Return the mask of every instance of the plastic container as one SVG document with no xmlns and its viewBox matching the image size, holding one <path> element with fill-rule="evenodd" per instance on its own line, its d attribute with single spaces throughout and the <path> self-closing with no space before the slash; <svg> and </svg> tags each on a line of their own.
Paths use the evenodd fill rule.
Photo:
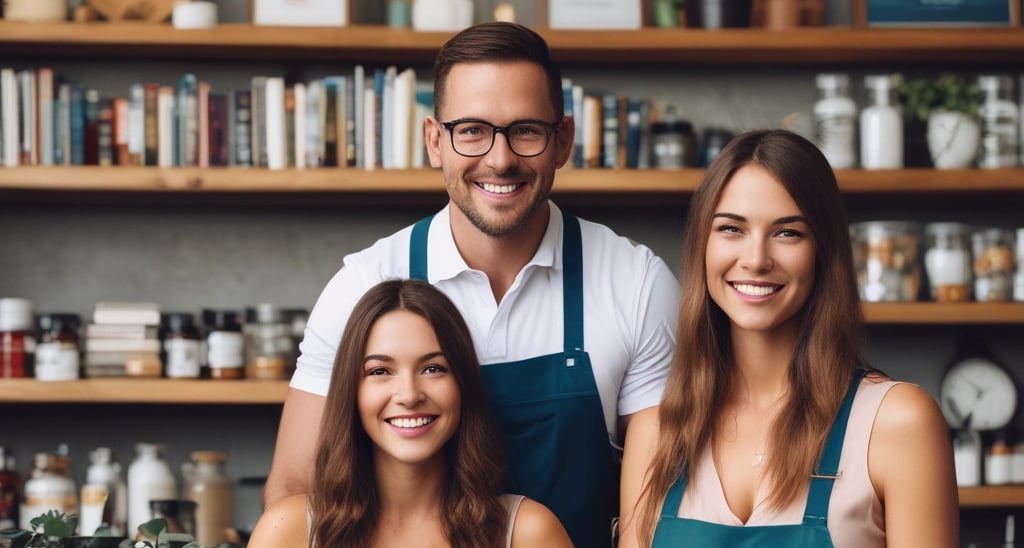
<svg viewBox="0 0 1024 548">
<path fill-rule="evenodd" d="M 917 223 L 898 221 L 874 221 L 851 224 L 851 233 L 860 294 L 862 300 L 870 302 L 899 301 L 916 301 L 920 286 L 920 270 L 917 257 L 920 227 Z"/>
<path fill-rule="evenodd" d="M 815 142 L 834 169 L 848 169 L 854 167 L 856 162 L 856 140 L 857 106 L 849 95 L 849 77 L 843 73 L 821 73 L 816 76 L 816 83 L 820 93 L 820 98 L 814 105 L 815 133 Z"/>
<path fill-rule="evenodd" d="M 871 75 L 865 77 L 865 86 L 869 94 L 868 106 L 861 111 L 860 119 L 861 167 L 865 169 L 898 169 L 903 167 L 904 144 L 903 139 L 903 118 L 893 99 L 893 89 L 890 75 Z"/>
<path fill-rule="evenodd" d="M 195 540 L 202 545 L 212 545 L 230 542 L 228 530 L 234 528 L 234 494 L 233 483 L 225 471 L 226 454 L 218 451 L 194 451 L 191 456 L 193 461 L 182 465 L 182 473 L 184 480 L 183 498 L 196 502 L 195 520 Z"/>
<path fill-rule="evenodd" d="M 966 225 L 958 223 L 930 223 L 925 226 L 925 244 L 924 263 L 929 282 L 930 294 L 931 299 L 940 302 L 964 302 L 971 300 L 972 286 L 972 266 L 970 236 L 970 228 Z"/>
<path fill-rule="evenodd" d="M 1013 286 L 1016 269 L 1014 233 L 1009 230 L 997 228 L 976 230 L 972 235 L 972 241 L 974 262 L 973 266 L 975 282 L 974 292 L 976 300 L 984 302 L 997 301 L 1009 301 L 1013 299 Z"/>
<path fill-rule="evenodd" d="M 177 482 L 169 466 L 161 457 L 161 448 L 158 444 L 144 443 L 136 443 L 136 455 L 128 470 L 128 532 L 136 532 L 140 524 L 152 519 L 150 500 L 158 500 L 177 499 Z"/>
</svg>

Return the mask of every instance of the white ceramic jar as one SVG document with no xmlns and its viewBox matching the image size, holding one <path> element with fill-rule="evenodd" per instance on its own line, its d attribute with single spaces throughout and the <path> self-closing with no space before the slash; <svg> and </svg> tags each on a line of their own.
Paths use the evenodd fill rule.
<svg viewBox="0 0 1024 548">
<path fill-rule="evenodd" d="M 169 466 L 161 457 L 160 445 L 148 443 L 136 443 L 136 456 L 129 468 L 127 485 L 128 489 L 128 528 L 129 534 L 135 532 L 141 524 L 151 520 L 150 500 L 157 500 L 178 499 L 176 480 Z"/>
</svg>

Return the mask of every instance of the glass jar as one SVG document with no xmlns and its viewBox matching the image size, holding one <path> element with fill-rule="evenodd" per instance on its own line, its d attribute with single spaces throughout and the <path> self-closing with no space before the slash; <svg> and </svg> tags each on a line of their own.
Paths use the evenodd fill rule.
<svg viewBox="0 0 1024 548">
<path fill-rule="evenodd" d="M 673 107 L 667 107 L 664 119 L 651 123 L 650 128 L 652 137 L 653 167 L 660 169 L 677 169 L 696 166 L 697 154 L 696 137 L 690 122 L 678 118 Z"/>
<path fill-rule="evenodd" d="M 198 329 L 194 322 L 193 314 L 185 312 L 164 313 L 163 320 L 164 325 L 163 348 L 165 356 L 165 375 L 169 378 L 198 378 L 200 374 L 200 338 Z"/>
<path fill-rule="evenodd" d="M 856 160 L 856 141 L 857 105 L 849 95 L 849 76 L 844 73 L 821 73 L 816 76 L 816 84 L 820 92 L 819 99 L 813 107 L 815 126 L 815 142 L 829 162 L 833 169 L 848 169 L 854 167 Z"/>
<path fill-rule="evenodd" d="M 17 473 L 13 455 L 5 446 L 0 446 L 0 530 L 15 528 L 19 527 L 19 511 L 21 503 L 22 489 L 21 479 Z"/>
<path fill-rule="evenodd" d="M 19 298 L 0 298 L 0 378 L 26 378 L 34 376 L 34 358 L 36 346 L 33 331 L 33 312 L 31 300 Z"/>
<path fill-rule="evenodd" d="M 238 320 L 238 315 L 236 311 L 203 309 L 203 321 L 206 328 L 207 363 L 210 379 L 240 379 L 244 377 L 244 339 L 241 326 Z"/>
<path fill-rule="evenodd" d="M 970 230 L 968 226 L 958 223 L 930 223 L 925 226 L 926 248 L 924 256 L 924 263 L 929 282 L 931 299 L 940 302 L 960 302 L 969 301 L 971 297 L 972 275 L 972 264 L 970 248 Z"/>
<path fill-rule="evenodd" d="M 20 529 L 30 529 L 30 520 L 53 509 L 68 514 L 74 514 L 78 512 L 77 490 L 70 474 L 70 459 L 64 448 L 55 453 L 40 452 L 34 455 L 34 468 L 24 488 L 24 502 L 20 512 Z"/>
<path fill-rule="evenodd" d="M 981 123 L 981 140 L 978 152 L 978 166 L 982 168 L 1000 168 L 1017 166 L 1019 110 L 1013 99 L 1013 80 L 1007 75 L 979 75 L 977 85 L 983 95 L 983 100 L 978 109 L 979 118 Z"/>
<path fill-rule="evenodd" d="M 287 321 L 283 310 L 269 303 L 261 303 L 257 307 L 247 309 L 246 323 L 244 328 L 245 338 L 245 376 L 249 379 L 280 380 L 287 378 L 289 373 L 295 366 L 295 350 L 292 334 L 292 325 Z"/>
<path fill-rule="evenodd" d="M 895 301 L 916 301 L 920 285 L 920 271 L 917 258 L 919 227 L 918 223 L 897 221 L 874 221 L 850 224 L 860 295 L 864 301 L 872 302 Z"/>
<path fill-rule="evenodd" d="M 82 318 L 77 314 L 63 313 L 41 314 L 37 320 L 39 338 L 36 348 L 35 378 L 44 381 L 57 381 L 78 380 L 80 372 L 80 361 L 79 330 Z"/>
<path fill-rule="evenodd" d="M 1016 269 L 1014 233 L 1009 230 L 997 228 L 980 229 L 972 234 L 972 241 L 974 257 L 975 299 L 982 302 L 995 301 L 1010 301 L 1013 297 L 1013 277 Z"/>
<path fill-rule="evenodd" d="M 226 453 L 218 451 L 193 451 L 191 457 L 192 461 L 182 464 L 182 474 L 184 481 L 183 498 L 195 501 L 196 505 L 195 520 L 195 535 L 197 543 L 210 546 L 230 542 L 227 531 L 234 527 L 234 498 L 233 483 L 225 471 Z"/>
</svg>

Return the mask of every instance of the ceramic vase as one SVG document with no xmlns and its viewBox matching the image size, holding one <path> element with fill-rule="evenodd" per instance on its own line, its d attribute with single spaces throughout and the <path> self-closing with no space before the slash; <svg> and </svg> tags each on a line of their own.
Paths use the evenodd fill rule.
<svg viewBox="0 0 1024 548">
<path fill-rule="evenodd" d="M 942 169 L 954 169 L 970 167 L 975 160 L 980 142 L 980 127 L 977 121 L 963 113 L 950 111 L 936 111 L 929 114 L 927 129 L 927 139 L 929 151 L 935 168 Z"/>
</svg>

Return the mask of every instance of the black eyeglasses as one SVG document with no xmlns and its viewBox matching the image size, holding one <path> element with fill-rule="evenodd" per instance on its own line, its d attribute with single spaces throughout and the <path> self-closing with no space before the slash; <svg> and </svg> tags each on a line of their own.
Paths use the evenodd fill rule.
<svg viewBox="0 0 1024 548">
<path fill-rule="evenodd" d="M 508 145 L 512 152 L 521 157 L 533 157 L 542 154 L 548 146 L 551 135 L 557 131 L 559 124 L 536 120 L 524 120 L 502 127 L 477 119 L 459 119 L 441 123 L 450 133 L 453 150 L 460 155 L 467 157 L 479 157 L 487 154 L 493 147 L 496 135 L 500 133 L 505 135 Z"/>
</svg>

